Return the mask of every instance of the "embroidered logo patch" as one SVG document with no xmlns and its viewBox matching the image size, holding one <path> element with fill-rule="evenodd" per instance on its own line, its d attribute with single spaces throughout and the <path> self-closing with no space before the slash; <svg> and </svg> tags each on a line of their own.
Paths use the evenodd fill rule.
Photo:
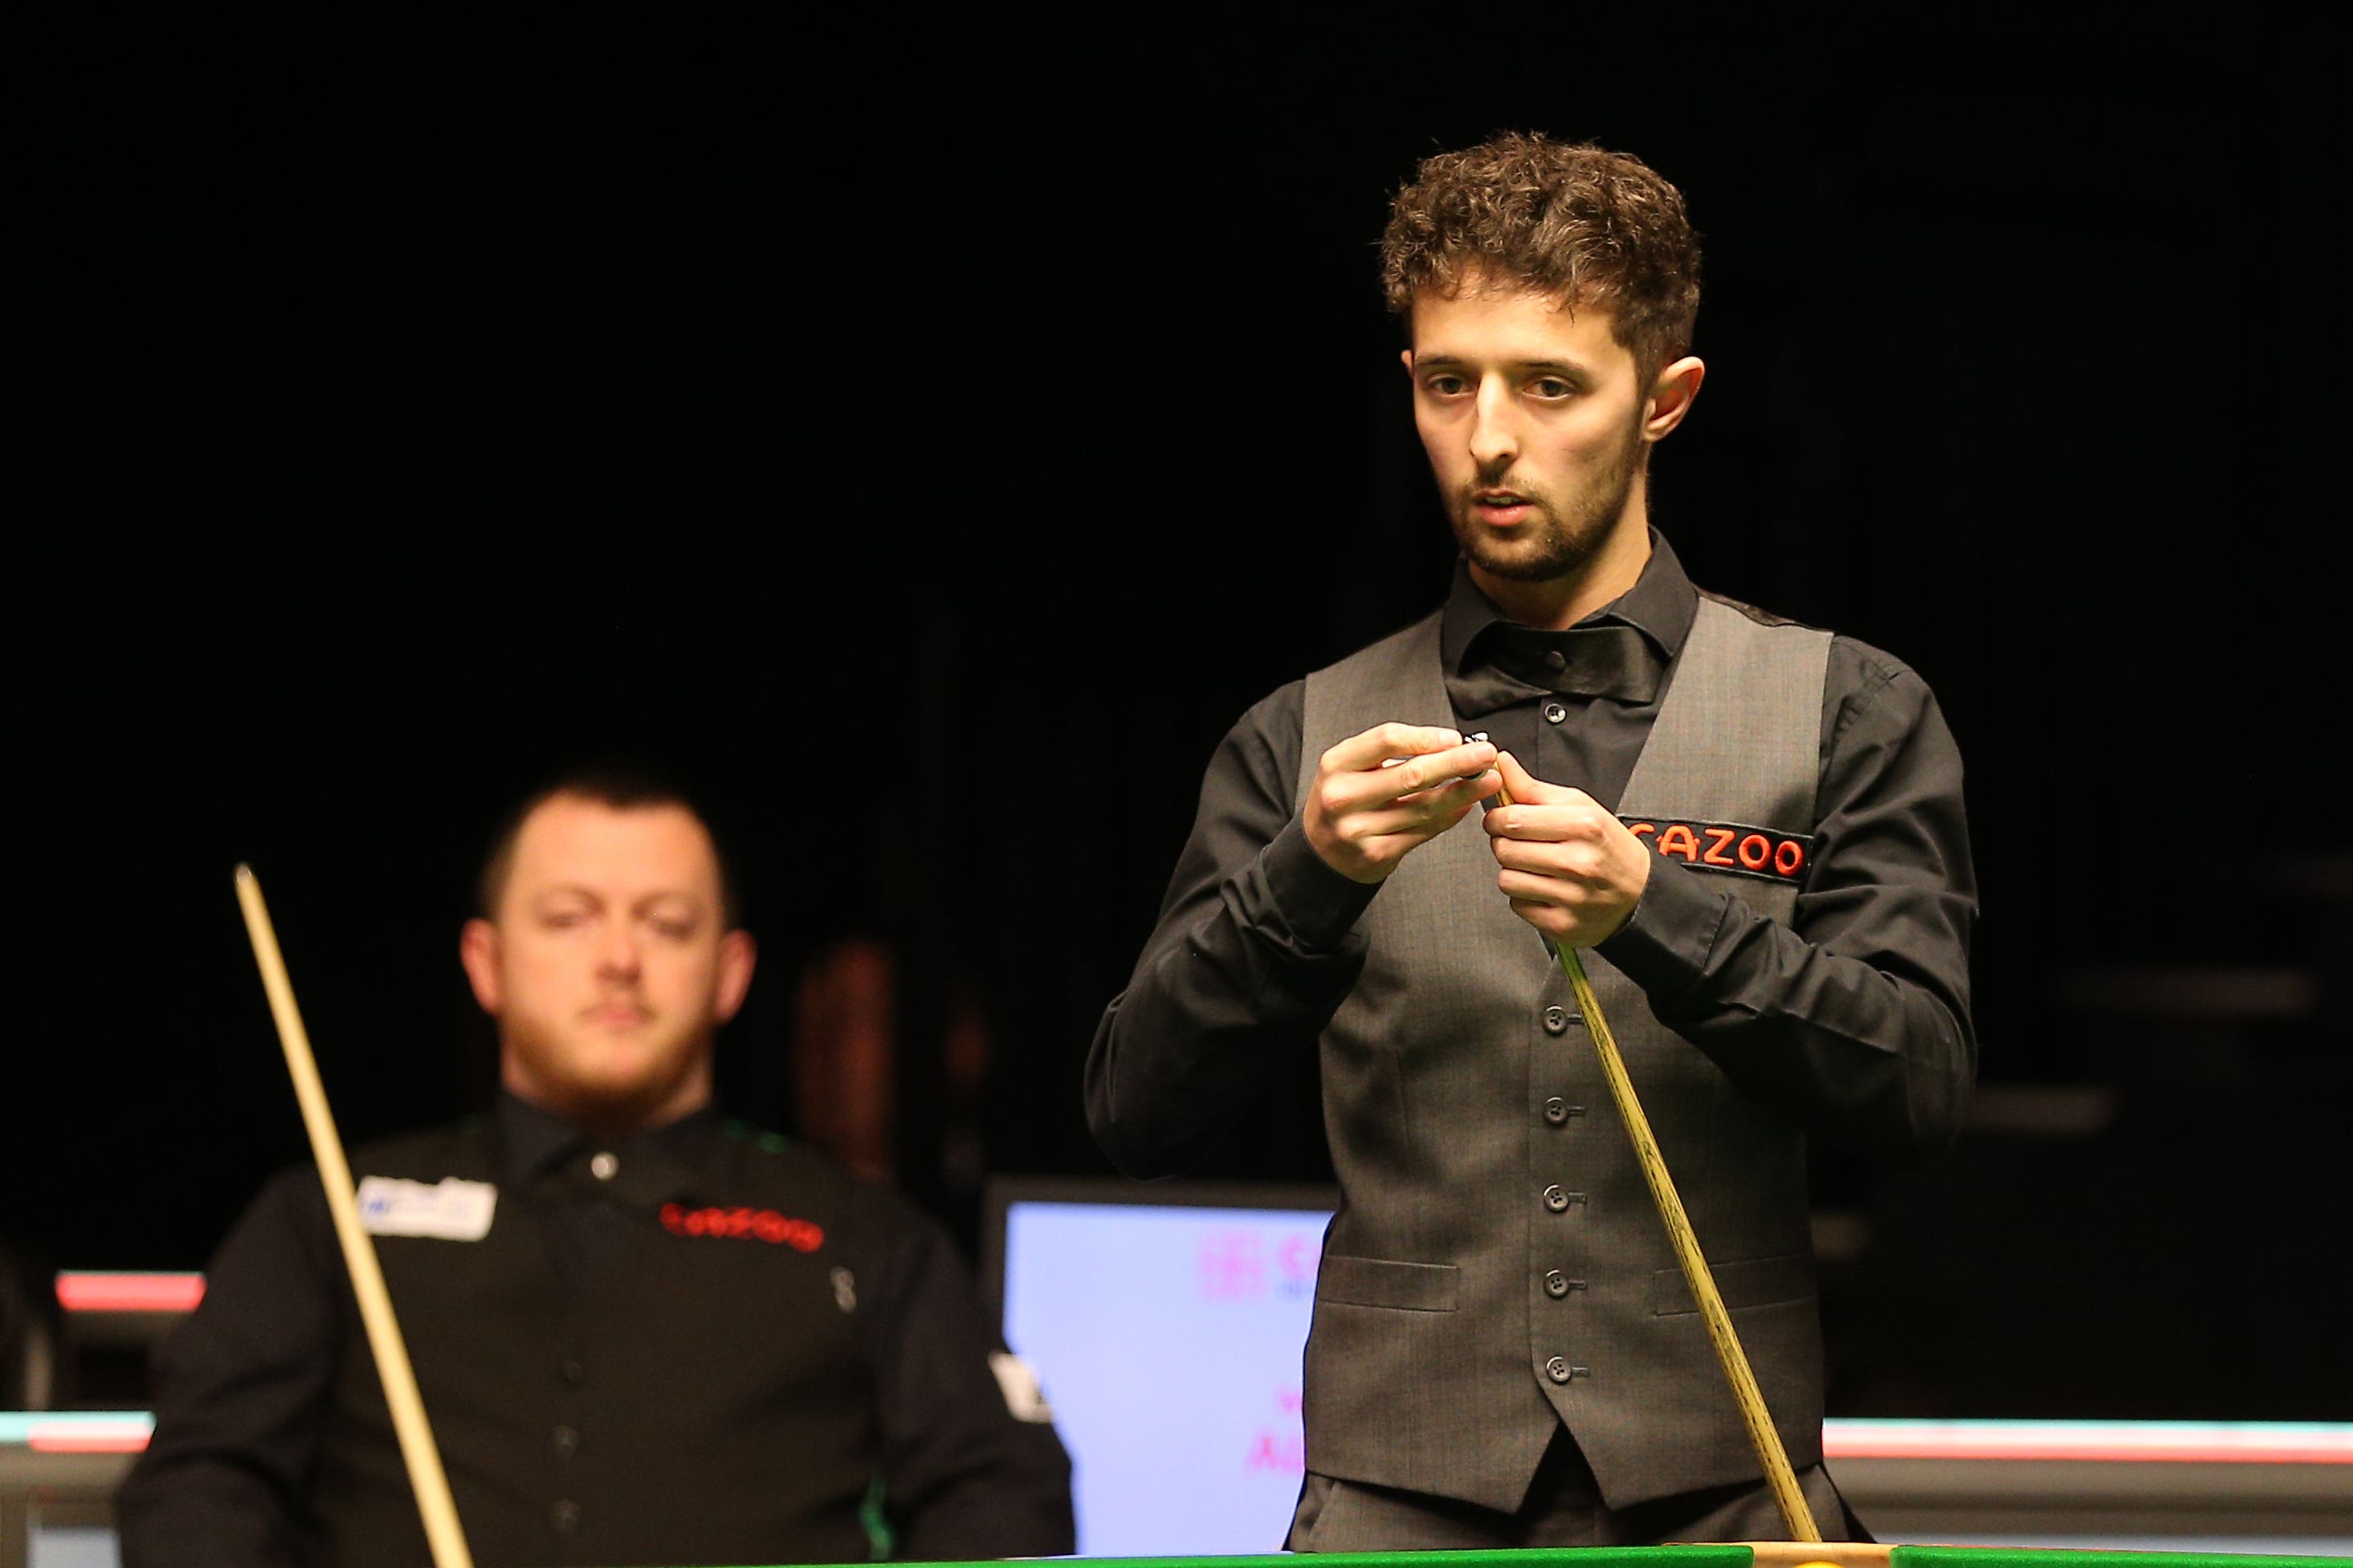
<svg viewBox="0 0 2353 1568">
<path fill-rule="evenodd" d="M 364 1229 L 379 1236 L 417 1237 L 467 1242 L 480 1241 L 490 1230 L 496 1205 L 497 1189 L 490 1184 L 450 1177 L 432 1184 L 408 1179 L 367 1175 L 358 1183 L 355 1197 Z"/>
<path fill-rule="evenodd" d="M 772 1209 L 706 1207 L 690 1208 L 674 1203 L 662 1205 L 658 1215 L 664 1229 L 681 1237 L 757 1239 L 774 1245 L 784 1245 L 804 1253 L 815 1252 L 823 1243 L 824 1232 L 815 1222 L 786 1216 Z"/>
<path fill-rule="evenodd" d="M 1662 820 L 1655 821 L 1621 817 L 1630 830 L 1649 844 L 1660 856 L 1675 858 L 1695 867 L 1794 884 L 1802 884 L 1813 845 L 1812 836 L 1789 834 L 1742 825 Z"/>
</svg>

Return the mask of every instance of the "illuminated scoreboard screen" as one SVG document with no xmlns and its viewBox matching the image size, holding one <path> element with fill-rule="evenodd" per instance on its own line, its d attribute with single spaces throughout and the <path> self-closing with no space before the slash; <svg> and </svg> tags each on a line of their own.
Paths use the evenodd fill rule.
<svg viewBox="0 0 2353 1568">
<path fill-rule="evenodd" d="M 1127 1188 L 1143 1201 L 1072 1202 L 1073 1184 L 1008 1184 L 997 1190 L 988 1269 L 1000 1291 L 1007 1341 L 1036 1371 L 1074 1461 L 1079 1552 L 1089 1556 L 1261 1553 L 1281 1548 L 1302 1479 L 1301 1356 L 1309 1326 L 1321 1241 L 1336 1194 L 1321 1188 Z"/>
</svg>

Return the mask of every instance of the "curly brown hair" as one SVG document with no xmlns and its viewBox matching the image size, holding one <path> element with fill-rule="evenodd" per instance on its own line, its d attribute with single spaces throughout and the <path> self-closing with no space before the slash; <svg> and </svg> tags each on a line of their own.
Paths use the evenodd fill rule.
<svg viewBox="0 0 2353 1568">
<path fill-rule="evenodd" d="M 1614 339 L 1631 352 L 1646 383 L 1691 343 L 1700 297 L 1700 248 L 1679 191 L 1640 160 L 1588 143 L 1564 144 L 1535 133 L 1512 132 L 1467 149 L 1433 155 L 1420 163 L 1416 179 L 1396 195 L 1381 242 L 1383 284 L 1391 311 L 1407 316 L 1417 295 L 1427 290 L 1448 298 L 1473 280 L 1524 287 L 1609 314 Z"/>
</svg>

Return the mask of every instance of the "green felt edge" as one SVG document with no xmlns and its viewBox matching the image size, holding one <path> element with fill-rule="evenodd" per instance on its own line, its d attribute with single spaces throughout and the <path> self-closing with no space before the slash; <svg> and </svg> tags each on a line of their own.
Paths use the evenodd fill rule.
<svg viewBox="0 0 2353 1568">
<path fill-rule="evenodd" d="M 2296 1555 L 2021 1547 L 1962 1547 L 1897 1545 L 1891 1553 L 1894 1568 L 2315 1568 L 2327 1564 L 2353 1564 L 2353 1557 L 2327 1555 Z"/>
<path fill-rule="evenodd" d="M 1744 1545 L 1690 1545 L 1560 1549 L 1483 1550 L 1436 1552 L 1318 1553 L 1309 1558 L 1287 1554 L 1233 1557 L 1177 1557 L 1122 1560 L 1124 1568 L 1300 1568 L 1309 1561 L 1320 1568 L 1406 1568 L 1435 1563 L 1449 1568 L 1646 1568 L 1669 1562 L 1678 1568 L 1752 1568 L 1753 1552 Z"/>
<path fill-rule="evenodd" d="M 1285 1554 L 1138 1558 L 1048 1558 L 1025 1561 L 1069 1563 L 1096 1563 L 1107 1568 L 1300 1568 L 1311 1562 L 1318 1568 L 1411 1568 L 1418 1564 L 1442 1564 L 1442 1568 L 1656 1568 L 1666 1563 L 1676 1568 L 1753 1568 L 1753 1551 L 1741 1545 L 1686 1545 L 1557 1549 L 1484 1550 L 1434 1552 L 1325 1553 L 1306 1557 Z M 893 1568 L 1004 1568 L 1002 1563 L 931 1563 L 893 1564 Z M 837 1564 L 830 1568 L 872 1568 L 872 1564 Z"/>
</svg>

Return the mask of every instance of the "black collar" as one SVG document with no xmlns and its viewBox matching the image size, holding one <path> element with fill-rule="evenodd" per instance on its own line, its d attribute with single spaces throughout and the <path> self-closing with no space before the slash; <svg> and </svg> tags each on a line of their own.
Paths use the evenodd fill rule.
<svg viewBox="0 0 2353 1568">
<path fill-rule="evenodd" d="M 611 1154 L 618 1163 L 612 1185 L 626 1195 L 658 1202 L 692 1192 L 725 1125 L 717 1109 L 707 1106 L 670 1123 L 616 1140 L 604 1140 L 554 1112 L 501 1089 L 494 1110 L 501 1144 L 501 1167 L 503 1183 L 510 1190 L 522 1191 L 543 1179 L 574 1166 L 585 1167 L 598 1154 Z"/>
<path fill-rule="evenodd" d="M 1565 631 L 1543 631 L 1513 622 L 1477 585 L 1460 559 L 1441 619 L 1440 642 L 1449 688 L 1458 712 L 1466 719 L 1548 693 L 1577 693 L 1635 705 L 1656 702 L 1665 672 L 1687 637 L 1696 612 L 1697 594 L 1665 540 L 1653 529 L 1650 533 L 1651 555 L 1633 588 Z"/>
</svg>

